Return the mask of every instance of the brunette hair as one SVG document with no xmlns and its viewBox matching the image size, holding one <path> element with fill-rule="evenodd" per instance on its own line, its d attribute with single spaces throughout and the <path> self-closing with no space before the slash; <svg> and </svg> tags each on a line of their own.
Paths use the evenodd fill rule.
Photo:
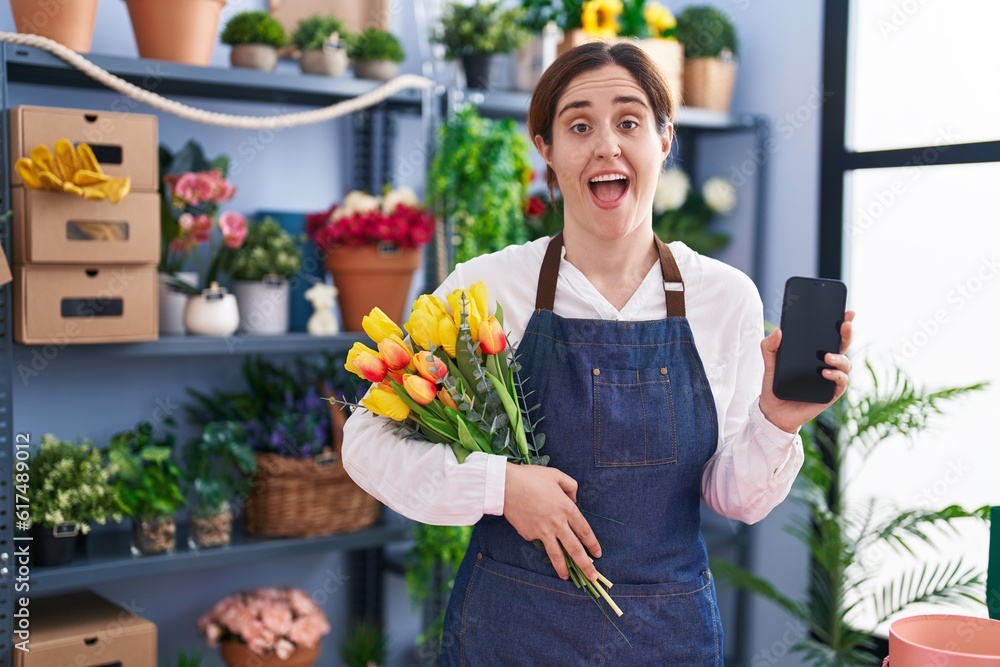
<svg viewBox="0 0 1000 667">
<path fill-rule="evenodd" d="M 540 136 L 547 146 L 552 143 L 553 121 L 557 104 L 564 91 L 574 78 L 582 73 L 615 64 L 628 71 L 649 99 L 659 134 L 664 134 L 673 120 L 674 111 L 667 85 L 656 65 L 639 46 L 627 41 L 614 42 L 594 41 L 576 47 L 558 57 L 544 72 L 538 82 L 531 97 L 527 126 L 530 137 Z M 556 177 L 551 167 L 547 167 L 546 180 L 551 195 L 556 185 Z"/>
</svg>

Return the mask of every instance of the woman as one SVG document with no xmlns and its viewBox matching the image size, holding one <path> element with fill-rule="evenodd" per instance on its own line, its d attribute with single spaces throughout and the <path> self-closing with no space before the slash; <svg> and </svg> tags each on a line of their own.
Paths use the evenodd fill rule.
<svg viewBox="0 0 1000 667">
<path fill-rule="evenodd" d="M 517 340 L 525 377 L 540 402 L 550 467 L 512 465 L 499 456 L 474 453 L 460 466 L 449 447 L 397 439 L 378 419 L 362 411 L 348 419 L 343 447 L 345 467 L 359 484 L 394 509 L 420 522 L 444 525 L 476 525 L 448 610 L 442 648 L 444 665 L 722 665 L 722 631 L 699 519 L 700 498 L 720 514 L 752 524 L 785 498 L 804 458 L 797 429 L 827 406 L 778 400 L 770 388 L 780 330 L 763 339 L 762 303 L 753 282 L 739 271 L 697 254 L 681 243 L 659 244 L 652 231 L 652 197 L 672 140 L 672 110 L 663 79 L 641 50 L 630 44 L 585 44 L 560 57 L 542 76 L 532 98 L 527 128 L 548 167 L 548 183 L 564 195 L 564 233 L 460 264 L 436 292 L 440 296 L 483 279 L 491 299 L 502 304 L 510 337 Z M 589 578 L 597 577 L 590 557 L 599 558 L 601 573 L 615 583 L 611 594 L 625 612 L 614 623 L 570 582 L 560 543 Z M 838 399 L 847 386 L 850 361 L 842 355 L 851 338 L 850 310 L 842 327 L 843 350 L 826 358 Z"/>
</svg>

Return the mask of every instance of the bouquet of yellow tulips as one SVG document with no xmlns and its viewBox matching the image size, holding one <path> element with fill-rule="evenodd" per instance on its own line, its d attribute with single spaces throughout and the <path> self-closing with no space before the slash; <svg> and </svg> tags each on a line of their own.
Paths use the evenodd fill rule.
<svg viewBox="0 0 1000 667">
<path fill-rule="evenodd" d="M 548 457 L 540 454 L 545 435 L 537 431 L 529 416 L 539 406 L 525 407 L 518 362 L 503 330 L 503 313 L 499 303 L 494 314 L 488 314 L 486 286 L 479 281 L 467 289 L 458 289 L 446 296 L 447 304 L 433 294 L 418 297 L 405 328 L 410 341 L 403 340 L 403 330 L 376 307 L 363 320 L 363 329 L 376 345 L 377 350 L 359 342 L 349 351 L 346 363 L 347 370 L 375 384 L 360 405 L 377 415 L 393 420 L 405 434 L 450 446 L 461 463 L 471 451 L 503 455 L 516 464 L 547 465 Z M 613 584 L 601 575 L 592 583 L 564 551 L 573 584 L 586 589 L 596 602 L 603 598 L 617 615 L 623 614 L 606 590 Z"/>
</svg>

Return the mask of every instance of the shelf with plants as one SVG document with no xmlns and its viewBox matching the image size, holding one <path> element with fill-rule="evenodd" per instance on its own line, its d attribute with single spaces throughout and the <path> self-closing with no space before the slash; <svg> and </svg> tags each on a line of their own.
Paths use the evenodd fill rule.
<svg viewBox="0 0 1000 667">
<path fill-rule="evenodd" d="M 408 526 L 379 524 L 363 530 L 321 537 L 269 538 L 248 535 L 241 531 L 234 530 L 231 544 L 225 547 L 193 550 L 186 546 L 186 527 L 182 523 L 178 535 L 178 549 L 174 553 L 134 558 L 129 553 L 129 534 L 125 531 L 111 531 L 89 535 L 85 556 L 79 556 L 67 565 L 32 569 L 32 592 L 44 595 L 78 589 L 82 586 L 142 577 L 149 577 L 221 567 L 229 568 L 282 557 L 368 549 L 403 540 L 408 536 Z"/>
<path fill-rule="evenodd" d="M 254 102 L 267 102 L 309 105 L 325 105 L 353 98 L 376 89 L 381 82 L 343 77 L 338 78 L 267 72 L 238 68 L 227 69 L 195 66 L 162 61 L 91 54 L 87 58 L 100 67 L 129 82 L 162 95 Z M 8 82 L 70 88 L 104 89 L 102 85 L 53 55 L 31 47 L 2 43 L 7 65 Z M 394 110 L 405 110 L 420 113 L 424 94 L 416 89 L 397 92 L 386 101 L 386 106 Z"/>
</svg>

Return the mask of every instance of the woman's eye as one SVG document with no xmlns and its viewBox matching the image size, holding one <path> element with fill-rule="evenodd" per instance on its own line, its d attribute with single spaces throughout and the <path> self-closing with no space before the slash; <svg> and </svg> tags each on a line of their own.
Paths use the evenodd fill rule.
<svg viewBox="0 0 1000 667">
<path fill-rule="evenodd" d="M 631 120 L 626 120 L 622 122 L 623 129 L 631 130 L 632 129 L 637 129 L 638 125 L 637 121 Z"/>
<path fill-rule="evenodd" d="M 571 131 L 578 133 L 582 133 L 586 131 L 588 126 L 582 123 L 578 123 L 571 126 Z"/>
</svg>

